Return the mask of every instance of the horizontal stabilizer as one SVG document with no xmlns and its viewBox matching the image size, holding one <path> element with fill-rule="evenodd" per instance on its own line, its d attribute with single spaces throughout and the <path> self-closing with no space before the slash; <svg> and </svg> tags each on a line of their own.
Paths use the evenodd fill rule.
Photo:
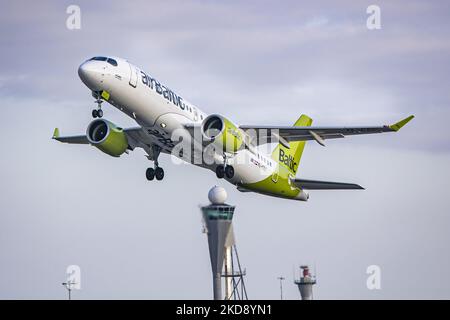
<svg viewBox="0 0 450 320">
<path fill-rule="evenodd" d="M 346 190 L 357 189 L 364 189 L 364 188 L 357 184 L 349 183 L 333 182 L 323 181 L 312 180 L 300 179 L 293 179 L 292 182 L 298 187 L 302 189 L 313 190 L 338 190 L 342 189 L 343 190 L 348 189 Z"/>
<path fill-rule="evenodd" d="M 251 192 L 253 191 L 242 186 L 238 185 L 237 188 L 238 191 L 243 192 Z"/>
<path fill-rule="evenodd" d="M 60 134 L 59 132 L 59 128 L 55 128 L 54 131 L 53 136 L 52 138 L 54 139 L 59 138 Z"/>
</svg>

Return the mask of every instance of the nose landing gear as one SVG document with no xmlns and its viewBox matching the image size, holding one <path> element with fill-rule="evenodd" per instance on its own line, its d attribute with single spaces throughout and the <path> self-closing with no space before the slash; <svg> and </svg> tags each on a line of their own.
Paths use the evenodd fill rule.
<svg viewBox="0 0 450 320">
<path fill-rule="evenodd" d="M 103 112 L 101 108 L 101 105 L 103 101 L 97 94 L 95 102 L 97 103 L 97 109 L 92 110 L 92 117 L 95 118 L 102 118 L 103 116 Z"/>
<path fill-rule="evenodd" d="M 94 109 L 93 111 L 92 109 L 92 117 L 94 118 L 98 118 L 96 117 L 101 118 L 103 115 L 103 111 L 100 109 L 96 110 L 98 109 Z"/>
</svg>

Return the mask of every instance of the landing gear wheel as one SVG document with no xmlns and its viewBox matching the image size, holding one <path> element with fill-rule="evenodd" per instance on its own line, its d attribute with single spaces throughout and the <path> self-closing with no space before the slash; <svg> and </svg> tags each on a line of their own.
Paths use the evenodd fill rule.
<svg viewBox="0 0 450 320">
<path fill-rule="evenodd" d="M 162 180 L 164 177 L 164 171 L 161 167 L 157 167 L 155 170 L 155 176 L 157 180 Z"/>
<path fill-rule="evenodd" d="M 234 170 L 233 166 L 228 165 L 228 166 L 225 167 L 225 174 L 228 179 L 230 179 L 234 177 Z"/>
<path fill-rule="evenodd" d="M 155 170 L 152 168 L 148 168 L 146 171 L 146 176 L 147 180 L 151 181 L 152 180 L 154 179 L 155 175 Z"/>
<path fill-rule="evenodd" d="M 95 109 L 93 110 L 92 111 L 92 116 L 93 118 L 97 118 L 99 116 L 98 112 L 99 111 Z"/>
<path fill-rule="evenodd" d="M 217 178 L 221 179 L 224 178 L 225 173 L 225 169 L 223 165 L 218 165 L 220 166 L 217 166 L 216 170 L 216 174 Z"/>
<path fill-rule="evenodd" d="M 98 118 L 102 118 L 103 117 L 103 113 L 102 109 L 99 109 L 98 108 L 97 113 Z"/>
</svg>

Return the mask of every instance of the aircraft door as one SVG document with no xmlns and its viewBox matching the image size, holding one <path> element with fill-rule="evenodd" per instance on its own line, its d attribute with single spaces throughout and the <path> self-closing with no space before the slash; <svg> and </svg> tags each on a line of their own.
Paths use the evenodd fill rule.
<svg viewBox="0 0 450 320">
<path fill-rule="evenodd" d="M 137 85 L 137 69 L 133 65 L 129 63 L 130 71 L 130 79 L 129 84 L 133 87 L 135 88 Z"/>
</svg>

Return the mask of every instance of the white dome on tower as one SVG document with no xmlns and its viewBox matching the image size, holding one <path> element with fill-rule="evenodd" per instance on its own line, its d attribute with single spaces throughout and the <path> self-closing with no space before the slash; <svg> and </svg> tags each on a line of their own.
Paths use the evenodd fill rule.
<svg viewBox="0 0 450 320">
<path fill-rule="evenodd" d="M 211 188 L 208 194 L 208 197 L 211 203 L 214 204 L 218 205 L 219 204 L 224 204 L 227 198 L 227 194 L 226 190 L 223 187 L 215 186 L 212 188 Z"/>
</svg>

